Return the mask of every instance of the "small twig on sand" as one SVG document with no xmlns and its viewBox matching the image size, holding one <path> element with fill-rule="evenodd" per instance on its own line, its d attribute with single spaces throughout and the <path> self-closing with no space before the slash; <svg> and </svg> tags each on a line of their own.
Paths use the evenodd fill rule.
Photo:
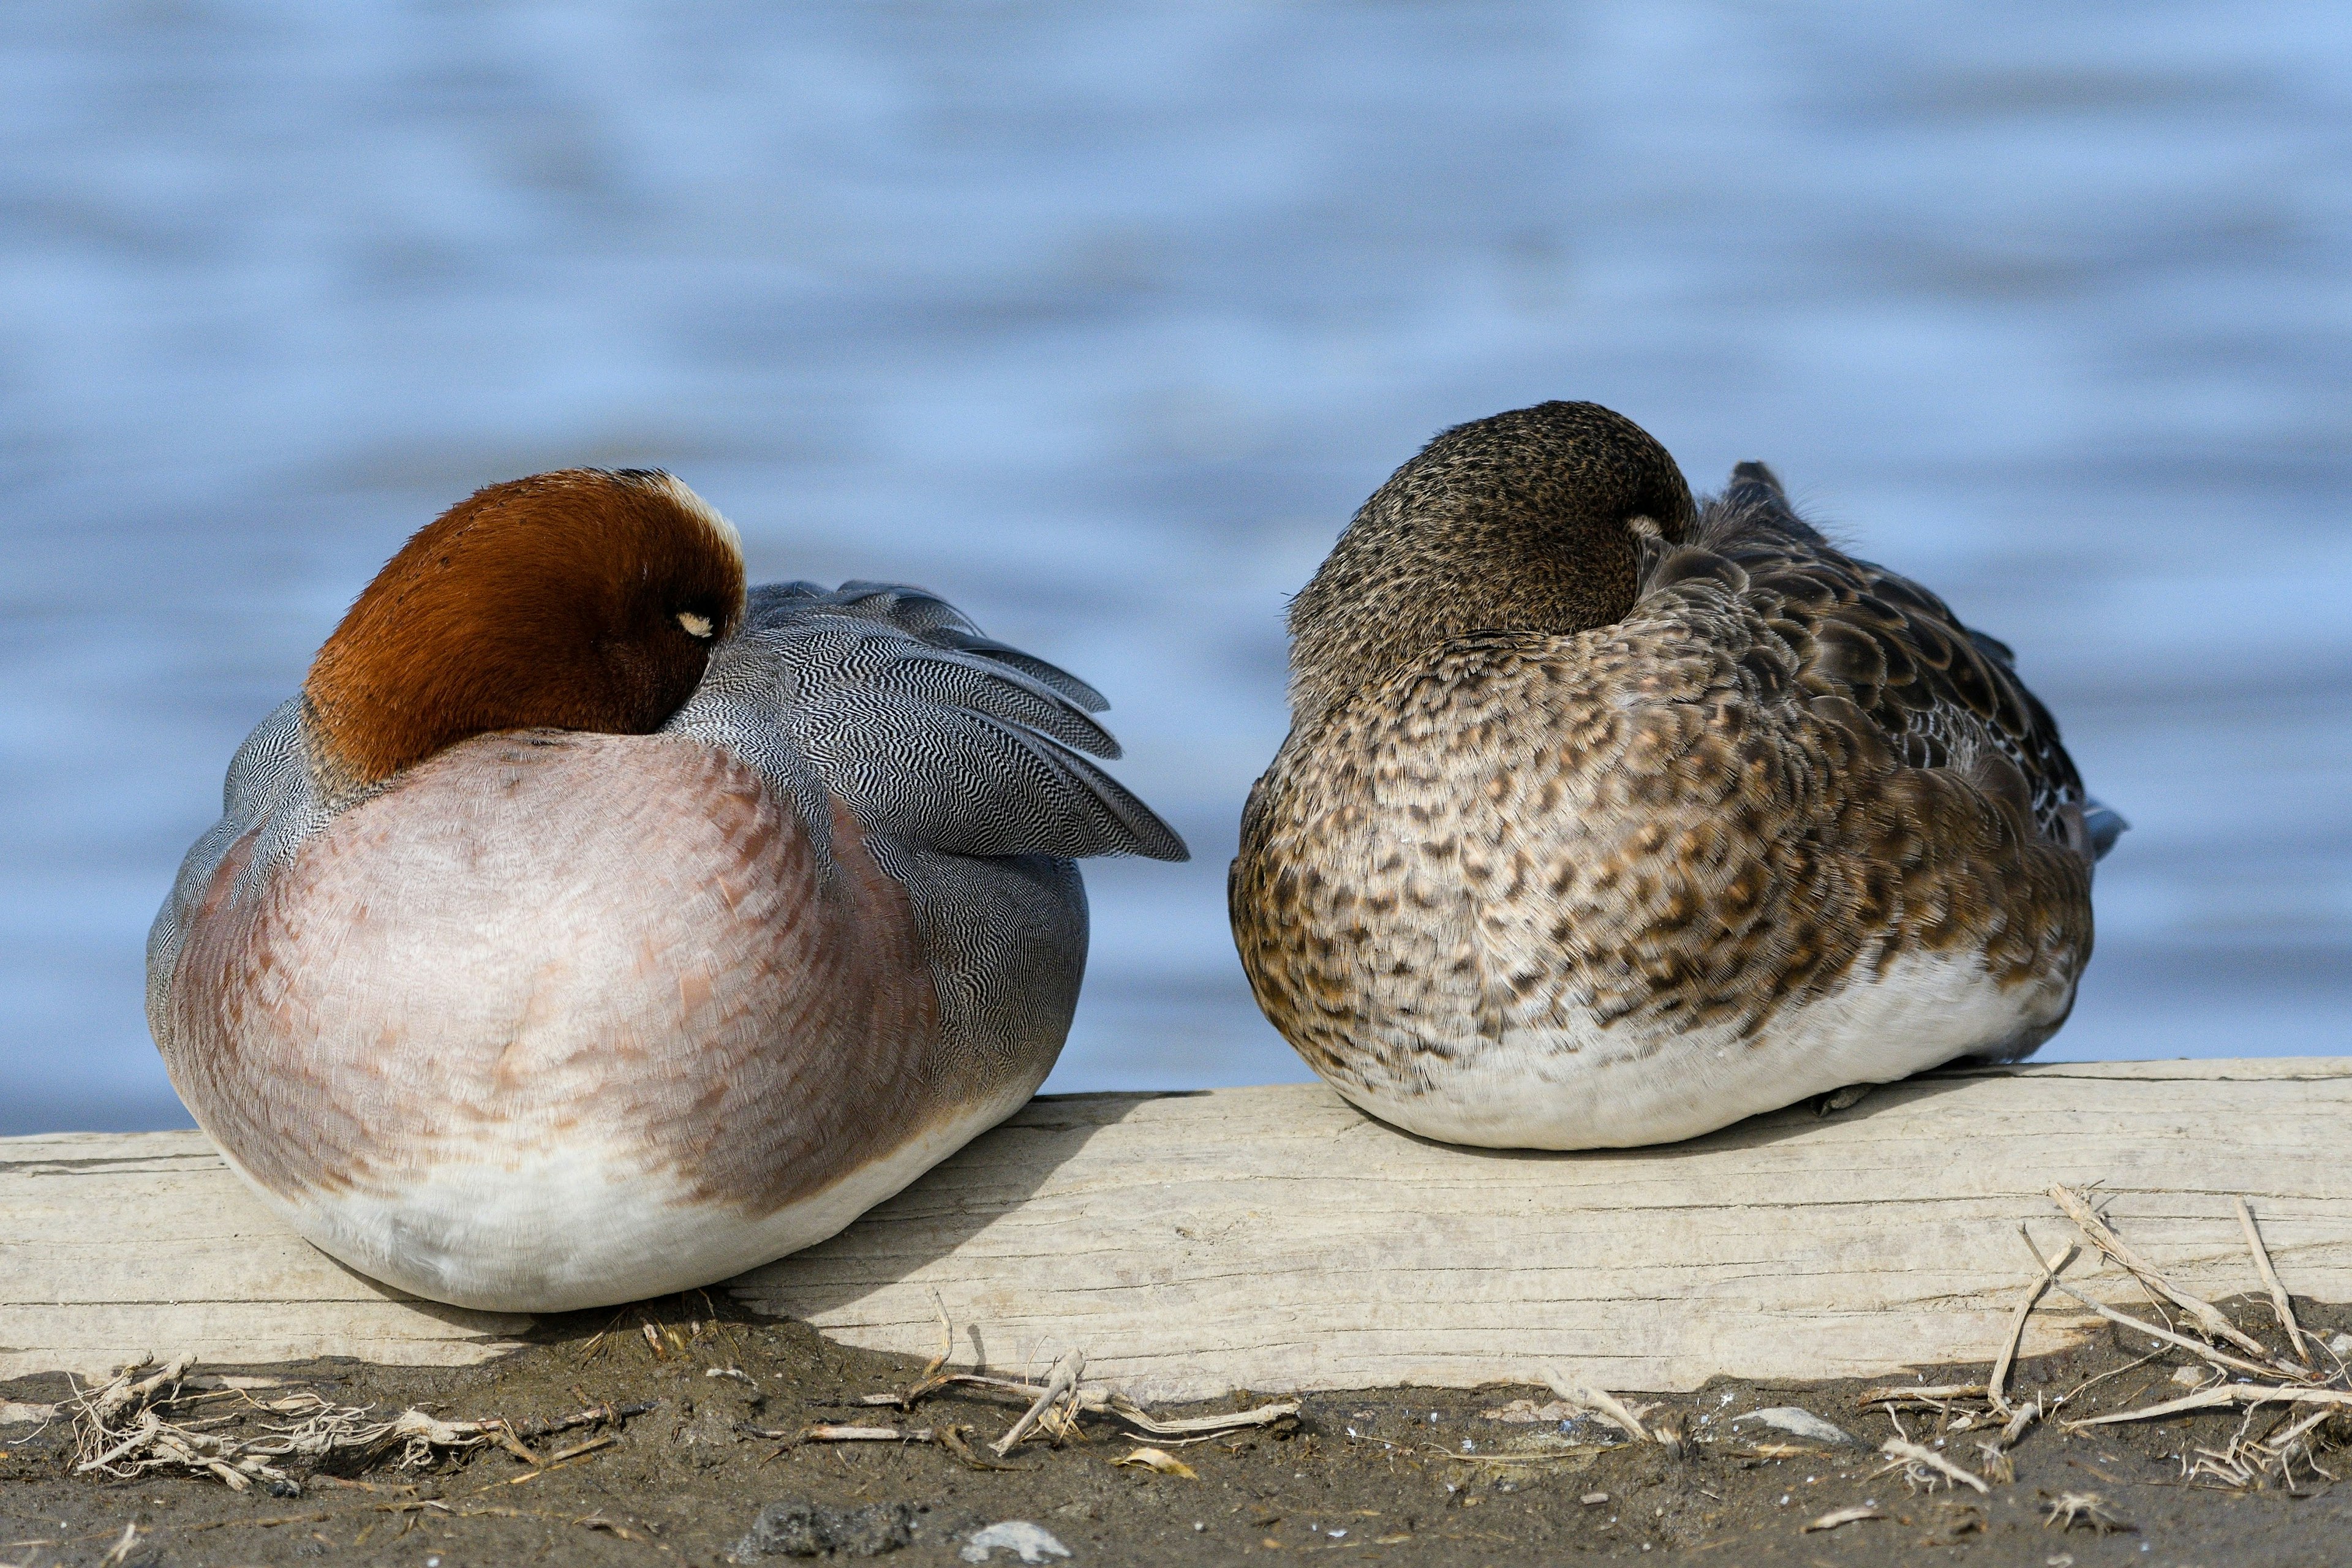
<svg viewBox="0 0 2352 1568">
<path fill-rule="evenodd" d="M 493 1442 L 534 1468 L 543 1468 L 546 1461 L 524 1443 L 502 1424 L 492 1430 Z"/>
<path fill-rule="evenodd" d="M 1803 1532 L 1811 1532 L 1834 1530 L 1843 1525 L 1859 1521 L 1885 1520 L 1887 1516 L 1874 1506 L 1862 1505 L 1840 1509 L 1820 1516 L 1801 1526 Z"/>
<path fill-rule="evenodd" d="M 1080 1414 L 1109 1415 L 1149 1436 L 1177 1442 L 1202 1441 L 1249 1428 L 1276 1426 L 1296 1416 L 1300 1407 L 1297 1400 L 1279 1401 L 1244 1411 L 1177 1418 L 1157 1418 L 1118 1389 L 1097 1386 L 1075 1389 L 1070 1408 Z M 858 1400 L 863 1405 L 905 1407 L 915 1399 L 952 1387 L 970 1388 L 984 1394 L 1012 1395 L 1029 1402 L 1042 1399 L 1047 1392 L 1045 1386 L 977 1373 L 940 1373 L 907 1394 L 867 1394 Z"/>
<path fill-rule="evenodd" d="M 2209 1338 L 2223 1340 L 2266 1360 L 2271 1352 L 2258 1342 L 2233 1326 L 2216 1306 L 2175 1287 L 2161 1273 L 2132 1251 L 2080 1195 L 2062 1185 L 2053 1185 L 2048 1193 L 2094 1246 L 2140 1281 L 2147 1289 L 2187 1312 Z"/>
<path fill-rule="evenodd" d="M 1589 1387 L 1567 1376 L 1557 1368 L 1549 1366 L 1544 1369 L 1544 1379 L 1559 1397 L 1571 1405 L 1599 1415 L 1625 1432 L 1636 1441 L 1655 1441 L 1654 1436 L 1643 1424 L 1642 1417 L 1647 1412 L 1637 1412 L 1605 1391 Z"/>
<path fill-rule="evenodd" d="M 1029 1403 L 1029 1409 L 993 1449 L 1001 1457 L 1040 1424 L 1053 1436 L 1066 1436 L 1076 1430 L 1080 1415 L 1105 1415 L 1143 1434 L 1177 1446 L 1205 1441 L 1251 1428 L 1277 1427 L 1297 1417 L 1299 1401 L 1279 1401 L 1244 1411 L 1171 1419 L 1154 1416 L 1116 1386 L 1083 1386 L 1084 1356 L 1074 1352 L 1056 1363 L 1044 1385 L 973 1372 L 950 1372 L 944 1369 L 954 1344 L 951 1322 L 938 1291 L 932 1291 L 940 1333 L 940 1348 L 906 1391 L 860 1395 L 859 1405 L 912 1410 L 919 1401 L 950 1388 L 969 1389 L 993 1396 L 1013 1396 Z M 973 1468 L 995 1469 L 1008 1468 L 980 1459 L 962 1440 L 963 1426 L 939 1427 L 938 1441 Z M 749 1428 L 764 1436 L 783 1436 L 787 1434 Z M 1073 1362 L 1067 1380 L 1062 1381 L 1064 1363 Z"/>
<path fill-rule="evenodd" d="M 980 1453 L 971 1447 L 969 1438 L 971 1427 L 960 1425 L 944 1425 L 936 1429 L 936 1441 L 968 1468 L 984 1471 L 1017 1471 L 1030 1468 L 1003 1463 Z"/>
<path fill-rule="evenodd" d="M 2004 1450 L 2014 1447 L 2021 1438 L 2025 1431 L 2044 1414 L 2041 1399 L 2037 1396 L 2033 1401 L 2014 1407 L 1998 1439 L 1998 1447 Z"/>
<path fill-rule="evenodd" d="M 804 1442 L 863 1442 L 877 1441 L 929 1443 L 934 1441 L 935 1434 L 931 1428 L 908 1428 L 818 1424 L 804 1428 L 794 1440 Z"/>
<path fill-rule="evenodd" d="M 1950 1480 L 1969 1486 L 1979 1493 L 1989 1495 L 1990 1488 L 1983 1479 L 1930 1448 L 1899 1438 L 1890 1438 L 1881 1445 L 1881 1452 L 1898 1461 L 1878 1473 L 1899 1468 L 1923 1468 L 1940 1474 Z"/>
<path fill-rule="evenodd" d="M 903 1392 L 862 1395 L 857 1403 L 871 1405 L 889 1405 L 910 1410 L 916 1402 L 954 1380 L 953 1374 L 942 1376 L 942 1370 L 953 1348 L 952 1328 L 944 1303 L 935 1289 L 931 1293 L 938 1317 L 941 1338 L 940 1349 L 912 1384 Z"/>
<path fill-rule="evenodd" d="M 2029 1316 L 2056 1276 L 2070 1265 L 2080 1249 L 2071 1243 L 2046 1261 L 2040 1260 L 2038 1247 L 2034 1248 L 2038 1261 L 2042 1261 L 2042 1276 L 2031 1284 L 2013 1313 L 2007 1337 L 1988 1377 L 1985 1394 L 1994 1412 L 2007 1417 L 2011 1409 L 2004 1389 Z"/>
<path fill-rule="evenodd" d="M 969 1468 L 990 1471 L 1019 1471 L 1028 1467 L 998 1463 L 973 1450 L 968 1439 L 969 1427 L 956 1425 L 921 1427 L 897 1427 L 816 1424 L 794 1432 L 751 1426 L 742 1429 L 756 1436 L 782 1440 L 786 1450 L 806 1443 L 848 1443 L 886 1442 L 937 1445 Z"/>
<path fill-rule="evenodd" d="M 998 1458 L 1003 1458 L 1039 1422 L 1052 1406 L 1066 1397 L 1073 1395 L 1086 1363 L 1083 1352 L 1072 1350 L 1055 1363 L 1042 1391 L 1028 1409 L 999 1440 L 990 1447 Z"/>
<path fill-rule="evenodd" d="M 557 1450 L 547 1457 L 545 1468 L 552 1468 L 615 1444 L 619 1438 L 610 1431 L 597 1434 L 583 1441 Z"/>
<path fill-rule="evenodd" d="M 1856 1405 L 1865 1408 L 1881 1404 L 1940 1405 L 1952 1400 L 1986 1397 L 1989 1385 L 1981 1383 L 1936 1385 L 1885 1385 L 1866 1389 L 1855 1396 Z"/>
<path fill-rule="evenodd" d="M 2275 1271 L 2250 1209 L 2242 1195 L 2234 1198 L 2236 1210 L 2258 1273 L 2270 1295 L 2277 1316 L 2296 1357 L 2307 1367 L 2313 1363 L 2294 1315 L 2290 1298 Z"/>
</svg>

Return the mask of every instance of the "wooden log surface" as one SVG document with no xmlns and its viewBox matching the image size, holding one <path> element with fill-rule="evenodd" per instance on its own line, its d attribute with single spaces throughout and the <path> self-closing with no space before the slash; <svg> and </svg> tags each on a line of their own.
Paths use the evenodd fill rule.
<svg viewBox="0 0 2352 1568">
<path fill-rule="evenodd" d="M 457 1365 L 480 1362 L 514 1347 L 508 1336 L 531 1326 L 530 1318 L 471 1312 L 416 1300 L 353 1274 L 288 1230 L 254 1198 L 202 1133 L 173 1131 L 129 1134 L 72 1133 L 0 1139 L 0 1378 L 58 1370 L 96 1377 L 146 1352 L 163 1359 L 186 1352 L 210 1365 L 266 1363 L 345 1355 L 383 1364 Z"/>
<path fill-rule="evenodd" d="M 1547 1363 L 1573 1363 L 1586 1381 L 1624 1390 L 1689 1390 L 1718 1372 L 1759 1378 L 1894 1377 L 1915 1366 L 1990 1359 L 2030 1269 L 2018 1222 L 2052 1247 L 2075 1235 L 2045 1194 L 2052 1183 L 2102 1189 L 2108 1215 L 2132 1244 L 2189 1289 L 2213 1297 L 2259 1292 L 2231 1201 L 2246 1196 L 2289 1289 L 2320 1300 L 2352 1300 L 2352 1058 L 2049 1065 L 1938 1074 L 1885 1088 L 1826 1119 L 1800 1107 L 1665 1149 L 1555 1155 L 1461 1150 L 1415 1141 L 1361 1116 L 1320 1086 L 1042 1098 L 835 1239 L 734 1281 L 738 1299 L 861 1346 L 930 1355 L 943 1307 L 956 1329 L 956 1361 L 1033 1372 L 1076 1347 L 1095 1374 L 1159 1400 L 1259 1391 L 1534 1380 Z M 458 1363 L 499 1353 L 525 1321 L 435 1307 L 369 1285 L 277 1227 L 196 1133 L 0 1139 L 0 1376 L 61 1367 L 90 1374 L 140 1352 L 192 1352 L 217 1366 L 341 1353 L 382 1362 Z M 2034 1314 L 2025 1352 L 2051 1350 L 2084 1330 L 2089 1315 L 2063 1300 Z M 2138 1300 L 2120 1274 L 2083 1263 L 2073 1275 L 2106 1300 Z"/>
</svg>

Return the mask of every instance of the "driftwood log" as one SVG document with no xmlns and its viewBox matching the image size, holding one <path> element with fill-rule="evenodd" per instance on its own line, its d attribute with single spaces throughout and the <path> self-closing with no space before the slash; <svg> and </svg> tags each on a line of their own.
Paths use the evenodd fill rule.
<svg viewBox="0 0 2352 1568">
<path fill-rule="evenodd" d="M 2047 1251 L 2076 1233 L 2046 1195 L 2053 1184 L 2091 1189 L 2128 1243 L 2185 1289 L 2210 1297 L 2262 1293 L 2232 1199 L 2247 1199 L 2286 1289 L 2307 1299 L 2352 1300 L 2352 1058 L 2048 1066 L 1937 1074 L 1882 1089 L 1827 1117 L 1801 1106 L 1666 1149 L 1561 1155 L 1470 1152 L 1417 1142 L 1362 1117 L 1319 1086 L 1042 1099 L 832 1241 L 735 1280 L 737 1299 L 861 1346 L 931 1355 L 943 1310 L 954 1327 L 957 1363 L 1033 1373 L 1079 1349 L 1090 1372 L 1150 1400 L 1261 1391 L 1538 1380 L 1546 1363 L 1571 1364 L 1596 1387 L 1688 1390 L 1717 1373 L 1771 1378 L 1901 1375 L 1912 1366 L 1990 1360 L 2032 1268 L 2016 1232 L 2025 1220 Z M 422 1304 L 353 1276 L 277 1226 L 194 1132 L 0 1139 L 0 1377 L 58 1368 L 95 1374 L 141 1352 L 193 1353 L 216 1367 L 343 1354 L 384 1363 L 457 1364 L 501 1353 L 529 1321 Z M 2053 1349 L 2096 1320 L 2055 1294 L 2028 1324 L 2024 1354 Z M 2069 1279 L 2094 1297 L 2137 1301 L 2126 1277 L 2086 1261 Z"/>
</svg>

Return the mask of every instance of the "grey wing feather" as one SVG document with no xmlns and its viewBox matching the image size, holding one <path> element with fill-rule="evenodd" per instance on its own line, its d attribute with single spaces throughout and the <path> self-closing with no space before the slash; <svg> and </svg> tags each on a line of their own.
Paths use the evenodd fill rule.
<svg viewBox="0 0 2352 1568">
<path fill-rule="evenodd" d="M 147 1007 L 152 1034 L 160 1046 L 169 1041 L 168 989 L 194 910 L 206 895 L 217 869 L 232 847 L 249 834 L 259 832 L 237 886 L 240 893 L 259 886 L 269 871 L 332 816 L 311 778 L 302 698 L 299 695 L 285 701 L 249 733 L 234 756 L 225 777 L 222 816 L 190 849 L 151 929 L 147 944 Z"/>
<path fill-rule="evenodd" d="M 2095 860 L 2104 859 L 2130 825 L 2121 814 L 2095 798 L 2085 795 L 2083 804 L 2085 828 L 2089 837 Z"/>
<path fill-rule="evenodd" d="M 807 784 L 819 781 L 869 828 L 949 853 L 972 856 L 1134 854 L 1168 860 L 1187 857 L 1181 840 L 1142 803 L 1086 757 L 1118 755 L 1116 743 L 1088 714 L 1099 695 L 1041 660 L 1003 658 L 953 606 L 920 590 L 854 583 L 829 593 L 799 583 L 761 588 L 751 595 L 744 629 L 716 651 L 698 695 L 667 727 L 730 747 L 808 801 Z"/>
<path fill-rule="evenodd" d="M 829 614 L 887 624 L 939 647 L 977 654 L 1018 670 L 1072 700 L 1090 713 L 1106 710 L 1108 702 L 1093 687 L 1051 663 L 984 636 L 973 622 L 939 595 L 915 586 L 852 580 L 831 591 L 803 581 L 752 588 L 748 598 L 745 629 L 793 623 L 813 614 Z"/>
</svg>

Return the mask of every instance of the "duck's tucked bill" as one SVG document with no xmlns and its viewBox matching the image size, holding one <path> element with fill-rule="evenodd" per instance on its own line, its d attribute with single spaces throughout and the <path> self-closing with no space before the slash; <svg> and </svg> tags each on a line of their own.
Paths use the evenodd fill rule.
<svg viewBox="0 0 2352 1568">
<path fill-rule="evenodd" d="M 1591 404 L 1548 403 L 1445 431 L 1367 500 L 1292 609 L 1292 731 L 1249 799 L 1229 889 L 1235 939 L 1262 1009 L 1313 1068 L 1360 1107 L 1404 1129 L 1454 1142 L 1564 1149 L 1675 1141 L 1850 1083 L 1888 1081 L 1956 1058 L 2013 1059 L 2037 1048 L 2065 1019 L 2092 944 L 2091 871 L 2125 824 L 2085 795 L 2050 714 L 2020 680 L 2010 649 L 1965 626 L 1926 588 L 1838 550 L 1799 518 L 1769 468 L 1742 463 L 1720 496 L 1696 503 L 1672 458 L 1631 421 Z"/>
<path fill-rule="evenodd" d="M 149 940 L 149 1019 L 176 1088 L 235 1167 L 307 1237 L 362 1272 L 427 1298 L 483 1309 L 555 1311 L 705 1285 L 825 1237 L 1021 1105 L 1049 1072 L 1067 1029 L 1085 963 L 1088 921 L 1076 857 L 1185 855 L 1174 832 L 1088 759 L 1117 756 L 1093 689 L 1043 660 L 989 639 L 947 603 L 919 589 L 871 584 L 746 587 L 734 530 L 667 474 L 577 469 L 488 488 L 417 534 L 358 599 L 295 696 L 255 731 L 230 765 L 223 819 L 192 849 Z"/>
</svg>

